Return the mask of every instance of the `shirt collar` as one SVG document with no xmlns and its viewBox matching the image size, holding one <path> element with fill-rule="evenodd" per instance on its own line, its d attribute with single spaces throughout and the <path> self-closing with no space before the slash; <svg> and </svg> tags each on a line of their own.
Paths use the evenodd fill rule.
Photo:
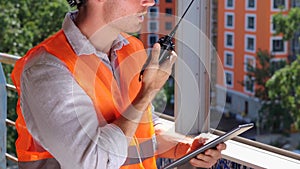
<svg viewBox="0 0 300 169">
<path fill-rule="evenodd" d="M 83 35 L 79 29 L 75 24 L 74 21 L 78 14 L 78 10 L 72 12 L 68 12 L 66 15 L 63 23 L 62 28 L 67 38 L 73 49 L 78 56 L 83 55 L 95 54 L 99 57 L 103 59 L 108 60 L 107 54 L 101 51 L 97 51 L 96 49 L 90 42 L 85 35 Z M 113 43 L 112 47 L 113 51 L 120 50 L 121 48 L 129 43 L 125 37 L 120 34 L 119 34 L 117 38 Z"/>
</svg>

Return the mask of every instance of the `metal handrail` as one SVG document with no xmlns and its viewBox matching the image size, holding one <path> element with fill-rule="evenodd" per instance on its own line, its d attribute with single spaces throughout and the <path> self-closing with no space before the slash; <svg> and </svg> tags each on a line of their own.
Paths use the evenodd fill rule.
<svg viewBox="0 0 300 169">
<path fill-rule="evenodd" d="M 17 60 L 21 58 L 21 57 L 0 52 L 0 62 L 3 63 L 7 64 L 11 64 L 13 65 Z M 6 153 L 5 152 L 6 159 L 10 160 L 10 161 L 18 163 L 16 162 L 18 162 L 18 158 L 10 154 Z M 6 84 L 6 89 L 9 90 L 13 91 L 17 91 L 15 86 L 11 84 Z M 15 127 L 15 122 L 9 119 L 6 119 L 6 125 L 9 126 Z"/>
<path fill-rule="evenodd" d="M 15 157 L 7 153 L 6 152 L 6 157 L 9 161 L 10 160 L 14 162 L 18 162 L 18 158 Z"/>
<path fill-rule="evenodd" d="M 232 140 L 242 143 L 247 144 L 247 145 L 263 149 L 264 150 L 285 156 L 291 158 L 295 159 L 300 160 L 300 155 L 292 152 L 265 144 L 251 140 L 243 138 L 244 137 L 237 137 Z M 3 53 L 0 52 L 0 62 L 2 63 L 9 64 L 13 64 L 21 57 Z M 175 120 L 175 118 L 174 117 L 159 113 L 154 113 L 157 115 L 161 118 L 167 120 L 174 122 Z M 7 159 L 14 162 L 18 162 L 18 158 L 10 154 L 7 153 L 5 154 Z M 15 86 L 10 84 L 6 84 L 6 86 L 7 90 L 16 91 L 17 91 Z M 224 134 L 224 132 L 215 129 L 211 129 L 211 133 L 218 135 Z M 9 126 L 15 126 L 15 122 L 9 119 L 6 119 L 6 125 Z"/>
<path fill-rule="evenodd" d="M 21 57 L 9 54 L 3 53 L 0 52 L 0 62 L 7 64 L 14 64 L 17 60 L 21 58 Z"/>
<path fill-rule="evenodd" d="M 6 119 L 6 125 L 11 126 L 15 126 L 15 122 L 9 119 Z"/>
<path fill-rule="evenodd" d="M 6 84 L 6 86 L 7 90 L 11 90 L 17 92 L 17 90 L 15 86 L 10 84 Z"/>
<path fill-rule="evenodd" d="M 294 153 L 294 152 L 283 149 L 278 148 L 273 146 L 262 143 L 248 139 L 238 136 L 232 139 L 233 140 L 242 143 L 247 144 L 247 145 L 262 149 L 266 151 L 272 152 L 278 154 L 291 158 L 295 159 L 300 160 L 300 154 Z M 221 135 L 225 133 L 225 132 L 215 129 L 210 129 L 210 133 L 212 133 L 216 135 Z"/>
</svg>

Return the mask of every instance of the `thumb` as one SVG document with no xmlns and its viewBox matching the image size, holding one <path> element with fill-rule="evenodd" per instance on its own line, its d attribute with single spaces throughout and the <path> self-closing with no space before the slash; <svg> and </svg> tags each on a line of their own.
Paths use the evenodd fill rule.
<svg viewBox="0 0 300 169">
<path fill-rule="evenodd" d="M 190 151 L 193 151 L 204 145 L 205 143 L 208 139 L 206 138 L 198 137 L 200 138 L 195 138 L 190 148 Z"/>
</svg>

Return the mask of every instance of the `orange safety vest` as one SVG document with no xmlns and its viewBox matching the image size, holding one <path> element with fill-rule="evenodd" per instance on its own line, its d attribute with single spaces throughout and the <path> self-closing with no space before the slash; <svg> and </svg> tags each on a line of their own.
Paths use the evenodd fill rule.
<svg viewBox="0 0 300 169">
<path fill-rule="evenodd" d="M 37 57 L 39 56 L 30 55 L 43 46 L 46 51 L 55 56 L 63 62 L 74 77 L 76 81 L 84 90 L 92 100 L 98 116 L 104 117 L 109 124 L 119 117 L 121 112 L 129 106 L 141 88 L 141 84 L 138 79 L 139 73 L 146 60 L 147 56 L 142 43 L 134 37 L 124 34 L 129 43 L 117 51 L 117 60 L 120 79 L 118 85 L 111 71 L 97 56 L 93 55 L 77 56 L 68 42 L 63 31 L 60 31 L 26 53 L 26 55 L 17 61 L 11 76 L 14 83 L 17 89 L 19 96 L 21 96 L 20 80 L 24 66 L 31 57 Z M 156 161 L 154 153 L 155 146 L 153 139 L 155 137 L 151 111 L 149 106 L 149 108 L 142 118 L 142 122 L 138 126 L 134 139 L 128 149 L 129 154 L 125 164 L 120 168 L 125 169 L 129 168 L 132 169 L 156 169 Z M 17 105 L 17 111 L 18 117 L 16 121 L 16 127 L 18 134 L 18 138 L 16 142 L 16 149 L 19 162 L 32 162 L 40 160 L 55 158 L 49 152 L 45 151 L 41 152 L 36 151 L 34 147 L 35 141 L 27 130 L 25 121 L 21 111 L 19 98 Z M 136 158 L 138 154 L 140 158 Z"/>
</svg>

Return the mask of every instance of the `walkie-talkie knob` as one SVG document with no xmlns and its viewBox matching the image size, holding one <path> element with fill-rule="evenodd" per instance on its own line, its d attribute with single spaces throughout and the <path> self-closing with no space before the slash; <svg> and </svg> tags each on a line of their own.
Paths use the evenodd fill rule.
<svg viewBox="0 0 300 169">
<path fill-rule="evenodd" d="M 166 60 L 167 60 L 170 54 L 170 50 L 171 51 L 175 50 L 175 46 L 173 42 L 172 43 L 172 39 L 171 37 L 167 35 L 168 36 L 161 37 L 158 41 L 158 42 L 161 46 L 160 56 L 159 60 L 159 64 L 161 64 Z"/>
</svg>

